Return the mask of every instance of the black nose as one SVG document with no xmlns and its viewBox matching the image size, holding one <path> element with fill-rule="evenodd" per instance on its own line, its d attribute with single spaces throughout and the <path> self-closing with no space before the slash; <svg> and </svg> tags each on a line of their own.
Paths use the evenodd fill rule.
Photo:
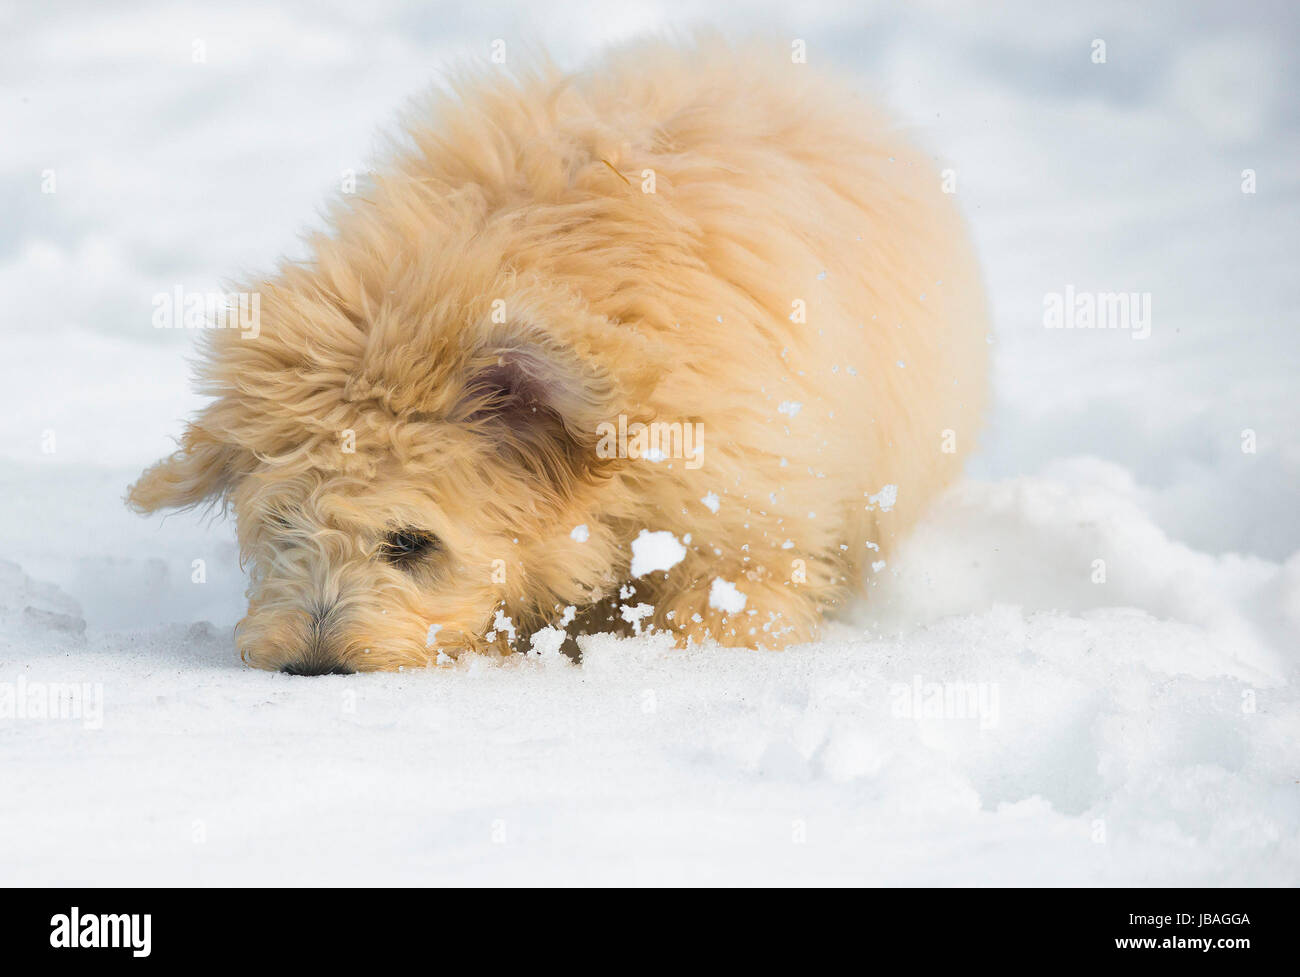
<svg viewBox="0 0 1300 977">
<path fill-rule="evenodd" d="M 314 676 L 330 674 L 343 675 L 354 674 L 353 670 L 337 663 L 313 660 L 306 660 L 299 662 L 286 664 L 280 669 L 282 673 L 301 676 Z"/>
</svg>

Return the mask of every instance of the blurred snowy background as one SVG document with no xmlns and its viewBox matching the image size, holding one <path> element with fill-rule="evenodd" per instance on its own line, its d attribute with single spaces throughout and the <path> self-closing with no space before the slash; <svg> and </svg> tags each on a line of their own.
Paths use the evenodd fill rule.
<svg viewBox="0 0 1300 977">
<path fill-rule="evenodd" d="M 0 883 L 586 881 L 996 883 L 1300 882 L 1300 718 L 1296 688 L 1300 608 L 1300 274 L 1300 9 L 1288 2 L 1018 3 L 564 3 L 43 3 L 0 6 L 0 337 L 0 779 Z M 575 68 L 605 44 L 650 31 L 700 27 L 807 40 L 809 59 L 854 74 L 955 177 L 985 268 L 993 310 L 996 408 L 967 482 L 937 509 L 854 624 L 837 626 L 822 645 L 781 655 L 671 650 L 655 639 L 593 642 L 582 669 L 543 660 L 447 673 L 303 680 L 242 670 L 229 640 L 245 587 L 229 526 L 185 514 L 143 521 L 122 509 L 121 493 L 143 465 L 166 453 L 199 399 L 188 390 L 191 332 L 152 328 L 152 295 L 175 287 L 204 292 L 290 252 L 348 169 L 361 170 L 403 101 L 501 37 L 512 53 L 539 44 Z M 1152 334 L 1044 329 L 1044 294 L 1077 290 L 1151 293 Z M 890 692 L 918 677 L 998 688 L 999 722 L 899 719 Z M 102 685 L 103 725 L 4 717 L 2 692 L 19 680 Z M 207 583 L 191 583 L 192 560 L 206 560 Z M 1107 583 L 1092 582 L 1094 560 L 1107 560 Z"/>
</svg>

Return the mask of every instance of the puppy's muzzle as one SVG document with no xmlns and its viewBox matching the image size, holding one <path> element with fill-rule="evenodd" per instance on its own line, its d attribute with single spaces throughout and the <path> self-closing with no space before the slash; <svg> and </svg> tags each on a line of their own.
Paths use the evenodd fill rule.
<svg viewBox="0 0 1300 977">
<path fill-rule="evenodd" d="M 303 650 L 299 655 L 293 656 L 280 668 L 281 673 L 303 676 L 312 676 L 332 674 L 341 675 L 353 674 L 355 670 L 344 665 L 334 646 L 332 620 L 334 605 L 313 607 L 309 634 Z"/>
</svg>

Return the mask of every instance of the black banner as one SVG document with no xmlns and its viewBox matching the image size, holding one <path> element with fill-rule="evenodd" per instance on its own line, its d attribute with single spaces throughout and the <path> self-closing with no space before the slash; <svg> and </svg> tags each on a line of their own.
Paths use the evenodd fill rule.
<svg viewBox="0 0 1300 977">
<path fill-rule="evenodd" d="M 191 961 L 214 965 L 285 960 L 297 967 L 381 962 L 423 947 L 431 965 L 482 952 L 484 963 L 496 966 L 513 953 L 529 967 L 553 965 L 599 952 L 597 959 L 613 963 L 607 944 L 612 938 L 623 948 L 614 955 L 673 959 L 688 948 L 694 964 L 715 960 L 729 963 L 779 952 L 856 957 L 864 969 L 903 957 L 919 967 L 941 962 L 987 965 L 1000 963 L 1136 961 L 1181 967 L 1195 960 L 1217 966 L 1294 961 L 1297 947 L 1294 890 L 911 890 L 611 892 L 392 890 L 194 890 L 3 890 L 0 943 L 6 962 L 43 966 L 75 963 L 90 967 L 171 967 Z"/>
</svg>

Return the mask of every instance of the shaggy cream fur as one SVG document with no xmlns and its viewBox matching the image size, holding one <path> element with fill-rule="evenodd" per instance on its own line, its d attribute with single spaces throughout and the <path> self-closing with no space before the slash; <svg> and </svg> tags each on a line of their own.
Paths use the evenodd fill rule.
<svg viewBox="0 0 1300 977">
<path fill-rule="evenodd" d="M 251 577 L 249 612 L 236 634 L 243 657 L 255 666 L 305 672 L 382 669 L 424 664 L 463 652 L 525 647 L 536 629 L 563 622 L 569 632 L 627 626 L 621 606 L 654 605 L 641 623 L 690 639 L 771 648 L 815 637 L 824 614 L 849 600 L 939 489 L 956 476 L 975 435 L 985 394 L 986 318 L 976 265 L 961 221 L 932 168 L 878 113 L 779 48 L 736 51 L 714 40 L 622 48 L 588 71 L 568 77 L 549 67 L 485 70 L 421 104 L 367 187 L 335 204 L 328 232 L 311 238 L 313 258 L 241 287 L 261 295 L 260 334 L 212 331 L 201 379 L 214 401 L 186 428 L 180 451 L 147 470 L 129 494 L 139 511 L 219 500 L 233 508 Z M 672 532 L 686 553 L 671 569 L 630 579 L 631 543 L 642 529 Z M 686 450 L 673 438 L 647 459 L 637 425 L 657 422 L 699 437 Z"/>
</svg>

